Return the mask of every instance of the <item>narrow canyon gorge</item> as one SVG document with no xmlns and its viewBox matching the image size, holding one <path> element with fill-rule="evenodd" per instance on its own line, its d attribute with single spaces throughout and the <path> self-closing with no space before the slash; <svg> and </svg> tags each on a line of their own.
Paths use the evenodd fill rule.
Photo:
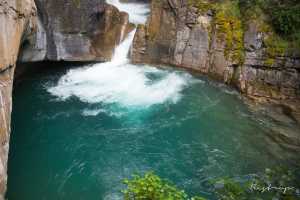
<svg viewBox="0 0 300 200">
<path fill-rule="evenodd" d="M 123 45 L 132 33 L 132 45 L 129 53 L 129 57 L 132 64 L 145 64 L 166 65 L 200 74 L 228 85 L 242 94 L 243 99 L 253 107 L 262 107 L 270 113 L 269 109 L 277 110 L 274 115 L 276 119 L 287 118 L 298 126 L 300 122 L 300 51 L 296 49 L 282 53 L 281 51 L 272 51 L 273 43 L 267 42 L 273 37 L 271 32 L 263 28 L 267 22 L 260 18 L 244 20 L 242 32 L 234 32 L 241 29 L 241 22 L 232 21 L 228 22 L 224 19 L 218 18 L 219 14 L 209 9 L 201 10 L 187 0 L 163 0 L 159 1 L 135 0 L 110 1 L 98 0 L 0 0 L 0 146 L 0 200 L 4 199 L 7 188 L 7 169 L 11 128 L 12 97 L 14 74 L 19 65 L 28 65 L 39 62 L 93 62 L 121 62 L 114 55 L 121 57 L 116 48 Z M 115 3 L 141 2 L 150 4 L 150 11 L 147 20 L 137 18 L 131 19 L 126 11 L 126 7 L 116 8 Z M 300 151 L 300 135 L 278 132 L 279 142 L 285 143 L 295 151 Z M 168 78 L 168 84 L 172 84 L 172 80 L 180 81 L 177 76 Z M 155 93 L 153 86 L 149 92 Z M 129 64 L 127 59 L 124 64 Z M 74 79 L 74 85 L 78 83 Z"/>
</svg>

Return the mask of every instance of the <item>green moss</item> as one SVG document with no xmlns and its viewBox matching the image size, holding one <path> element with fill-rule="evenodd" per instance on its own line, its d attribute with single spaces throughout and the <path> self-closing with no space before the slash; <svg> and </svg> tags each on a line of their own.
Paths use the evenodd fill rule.
<svg viewBox="0 0 300 200">
<path fill-rule="evenodd" d="M 266 59 L 263 63 L 267 66 L 271 66 L 275 63 L 275 59 L 278 57 L 281 57 L 285 55 L 290 51 L 292 50 L 292 46 L 293 42 L 292 43 L 284 39 L 276 34 L 270 25 L 261 23 L 260 30 L 262 32 L 265 34 L 264 39 L 264 44 L 266 52 Z"/>
<path fill-rule="evenodd" d="M 272 36 L 268 36 L 264 41 L 267 48 L 267 52 L 270 57 L 283 56 L 286 52 L 289 46 L 288 42 L 279 37 L 275 35 L 270 35 Z"/>
<path fill-rule="evenodd" d="M 268 66 L 272 66 L 275 62 L 275 59 L 273 58 L 268 58 L 264 61 L 264 65 Z"/>
<path fill-rule="evenodd" d="M 215 9 L 214 26 L 215 24 L 218 39 L 221 41 L 225 41 L 225 49 L 224 54 L 226 58 L 231 61 L 236 62 L 243 65 L 244 59 L 244 32 L 238 5 L 236 1 L 226 1 L 222 3 L 216 4 Z"/>
<path fill-rule="evenodd" d="M 189 5 L 197 8 L 200 13 L 204 13 L 213 8 L 214 7 L 214 3 L 212 3 L 206 0 L 188 0 Z"/>
<path fill-rule="evenodd" d="M 245 59 L 244 38 L 245 26 L 246 28 L 250 21 L 254 21 L 260 25 L 260 30 L 264 35 L 264 44 L 266 51 L 266 58 L 265 63 L 268 67 L 274 64 L 276 57 L 284 56 L 290 52 L 300 51 L 300 31 L 299 18 L 300 14 L 296 8 L 300 7 L 300 4 L 291 0 L 274 2 L 270 0 L 226 0 L 222 1 L 212 0 L 189 0 L 189 5 L 198 8 L 200 14 L 204 14 L 211 10 L 214 15 L 213 16 L 212 31 L 209 33 L 211 37 L 214 30 L 218 40 L 225 43 L 225 47 L 224 54 L 227 60 L 238 63 L 242 65 Z M 274 9 L 275 14 L 272 15 Z"/>
<path fill-rule="evenodd" d="M 272 66 L 275 62 L 275 60 L 277 57 L 284 56 L 287 51 L 288 51 L 288 47 L 286 41 L 280 40 L 279 41 L 273 38 L 269 39 L 269 38 L 264 41 L 267 43 L 268 43 L 266 49 L 267 57 L 264 63 L 267 66 Z"/>
<path fill-rule="evenodd" d="M 239 8 L 238 1 L 232 0 L 220 1 L 194 0 L 189 0 L 189 5 L 198 8 L 200 14 L 206 13 L 209 10 L 213 11 L 214 15 L 214 18 L 212 26 L 214 27 L 217 34 L 218 39 L 220 42 L 225 41 L 225 49 L 224 54 L 227 59 L 234 62 L 241 64 L 244 62 L 244 47 L 243 40 L 244 34 L 242 22 Z M 211 39 L 212 33 L 212 28 L 209 34 Z"/>
</svg>

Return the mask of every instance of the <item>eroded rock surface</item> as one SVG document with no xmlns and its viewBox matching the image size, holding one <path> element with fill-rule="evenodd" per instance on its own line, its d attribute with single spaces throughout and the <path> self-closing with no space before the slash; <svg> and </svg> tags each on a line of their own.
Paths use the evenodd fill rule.
<svg viewBox="0 0 300 200">
<path fill-rule="evenodd" d="M 37 33 L 27 40 L 22 47 L 20 58 L 21 61 L 44 61 L 42 60 L 58 61 L 62 60 L 67 61 L 105 61 L 111 58 L 114 49 L 133 27 L 128 21 L 128 14 L 123 12 L 119 12 L 117 8 L 107 4 L 102 0 L 88 0 L 84 1 L 78 0 L 54 0 L 50 1 L 44 0 L 35 0 L 38 8 L 38 29 Z"/>
<path fill-rule="evenodd" d="M 26 37 L 30 35 L 34 32 L 36 25 L 36 8 L 33 0 L 0 0 L 0 71 L 0 200 L 4 199 L 4 195 L 6 190 L 7 174 L 7 165 L 9 145 L 10 129 L 10 118 L 12 106 L 12 101 L 11 97 L 13 81 L 13 76 L 15 65 L 18 55 L 20 45 Z"/>
<path fill-rule="evenodd" d="M 188 5 L 188 0 L 163 0 L 161 1 L 152 1 L 151 8 L 152 8 L 151 15 L 146 25 L 139 26 L 134 40 L 132 52 L 132 60 L 136 63 L 146 63 L 169 64 L 181 67 L 192 69 L 208 75 L 224 82 L 235 86 L 247 96 L 260 102 L 280 104 L 291 108 L 293 114 L 299 121 L 300 105 L 300 56 L 295 52 L 292 54 L 272 58 L 272 64 L 266 64 L 268 59 L 267 48 L 263 41 L 269 34 L 259 31 L 258 24 L 254 21 L 249 21 L 242 40 L 243 50 L 243 59 L 228 59 L 232 54 L 236 57 L 240 56 L 238 50 L 228 50 L 226 46 L 226 41 L 221 38 L 226 38 L 226 34 L 219 31 L 221 25 L 215 22 L 214 14 L 209 10 L 206 12 L 198 12 L 197 8 Z"/>
</svg>

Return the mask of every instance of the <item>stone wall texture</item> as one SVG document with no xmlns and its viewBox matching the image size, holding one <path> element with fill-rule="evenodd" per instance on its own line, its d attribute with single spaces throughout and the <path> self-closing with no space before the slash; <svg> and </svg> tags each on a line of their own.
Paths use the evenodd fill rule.
<svg viewBox="0 0 300 200">
<path fill-rule="evenodd" d="M 10 129 L 10 118 L 12 106 L 12 101 L 11 97 L 13 82 L 13 76 L 15 65 L 18 55 L 20 45 L 25 37 L 30 35 L 35 30 L 36 24 L 36 8 L 33 0 L 0 0 L 0 71 L 0 200 L 4 199 L 6 189 L 7 177 L 7 165 L 9 145 Z"/>
<path fill-rule="evenodd" d="M 300 116 L 300 54 L 295 52 L 291 55 L 279 56 L 274 59 L 274 63 L 270 66 L 265 62 L 268 58 L 265 45 L 263 41 L 267 34 L 260 32 L 255 21 L 249 21 L 246 29 L 244 33 L 244 46 L 245 58 L 243 64 L 227 59 L 225 55 L 226 47 L 225 41 L 218 39 L 218 24 L 213 23 L 213 13 L 209 11 L 206 13 L 199 13 L 197 9 L 188 5 L 188 0 L 163 0 L 161 1 L 152 1 L 151 6 L 151 14 L 146 25 L 139 26 L 135 37 L 131 55 L 134 63 L 146 63 L 169 64 L 194 70 L 210 76 L 223 82 L 234 85 L 236 87 L 247 96 L 257 101 L 267 103 L 271 102 L 288 107 L 292 111 L 294 116 L 299 120 Z"/>
<path fill-rule="evenodd" d="M 104 0 L 35 0 L 38 12 L 37 32 L 26 40 L 22 46 L 19 60 L 26 62 L 49 60 L 52 61 L 106 61 L 111 59 L 114 49 L 133 27 L 128 21 L 128 14 L 123 12 L 119 12 L 118 9 L 110 5 L 106 4 Z"/>
<path fill-rule="evenodd" d="M 151 5 L 151 14 L 146 25 L 140 25 L 135 36 L 131 54 L 133 63 L 148 63 L 167 64 L 190 69 L 203 73 L 229 84 L 232 84 L 247 96 L 261 102 L 275 103 L 286 107 L 285 111 L 290 112 L 296 119 L 300 119 L 300 55 L 294 54 L 276 57 L 272 66 L 264 64 L 267 56 L 263 41 L 264 33 L 260 32 L 255 22 L 249 22 L 244 35 L 245 59 L 242 65 L 236 62 L 228 60 L 224 53 L 226 46 L 225 42 L 217 38 L 218 33 L 212 22 L 213 18 L 212 13 L 199 14 L 196 9 L 188 6 L 188 0 L 152 0 Z M 27 62 L 50 60 L 51 61 L 105 61 L 110 59 L 116 46 L 125 38 L 127 33 L 133 29 L 133 25 L 128 22 L 128 14 L 118 11 L 115 7 L 105 4 L 103 0 L 34 0 L 0 0 L 0 200 L 4 199 L 7 179 L 7 163 L 9 146 L 10 124 L 10 117 L 12 106 L 11 98 L 14 72 L 17 60 Z M 127 2 L 136 0 L 122 0 Z"/>
<path fill-rule="evenodd" d="M 128 14 L 120 11 L 113 6 L 107 4 L 102 0 L 50 0 L 0 0 L 0 200 L 4 198 L 7 180 L 7 165 L 9 146 L 10 126 L 12 106 L 12 92 L 14 73 L 17 60 L 21 62 L 31 62 L 48 60 L 53 61 L 105 61 L 110 59 L 117 44 L 119 44 L 134 27 L 128 20 Z"/>
</svg>

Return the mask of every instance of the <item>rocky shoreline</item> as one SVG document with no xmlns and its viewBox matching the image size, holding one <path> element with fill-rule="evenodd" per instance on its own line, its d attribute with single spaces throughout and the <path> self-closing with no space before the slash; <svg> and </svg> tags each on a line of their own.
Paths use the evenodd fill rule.
<svg viewBox="0 0 300 200">
<path fill-rule="evenodd" d="M 270 56 L 268 52 L 268 47 L 265 41 L 269 38 L 269 34 L 260 30 L 260 24 L 254 20 L 247 21 L 246 28 L 242 40 L 244 48 L 243 62 L 241 64 L 239 59 L 230 59 L 230 56 L 239 56 L 237 53 L 238 46 L 229 50 L 226 43 L 226 38 L 221 36 L 225 34 L 220 27 L 223 24 L 217 23 L 216 17 L 211 10 L 204 12 L 200 12 L 194 7 L 189 5 L 188 1 L 168 0 L 163 1 L 152 1 L 151 9 L 152 11 L 146 26 L 140 25 L 135 38 L 131 57 L 134 63 L 146 63 L 165 64 L 192 69 L 228 84 L 235 86 L 242 93 L 256 102 L 278 104 L 284 107 L 288 107 L 293 116 L 299 120 L 300 116 L 300 54 L 295 51 L 289 54 Z M 234 43 L 239 43 L 239 38 L 233 38 Z M 268 63 L 269 60 L 273 60 L 271 64 Z"/>
</svg>

